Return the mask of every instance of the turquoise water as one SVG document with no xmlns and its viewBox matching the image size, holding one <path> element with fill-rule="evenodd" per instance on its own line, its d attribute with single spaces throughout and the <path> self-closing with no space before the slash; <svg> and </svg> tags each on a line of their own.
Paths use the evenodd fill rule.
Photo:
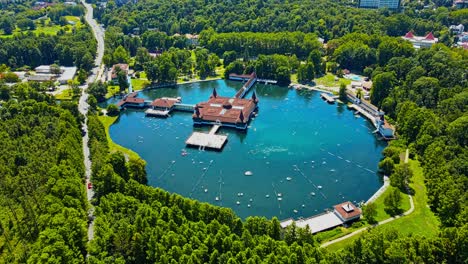
<svg viewBox="0 0 468 264">
<path fill-rule="evenodd" d="M 186 148 L 184 141 L 195 130 L 208 130 L 208 128 L 193 128 L 190 113 L 177 112 L 167 119 L 149 118 L 144 116 L 143 110 L 126 109 L 110 130 L 110 135 L 115 142 L 136 152 L 147 161 L 147 167 L 149 184 L 173 192 L 217 205 L 231 207 L 241 218 L 253 215 L 270 217 L 277 216 L 280 220 L 290 217 L 308 217 L 345 200 L 358 201 L 366 200 L 382 185 L 381 178 L 375 171 L 386 143 L 376 139 L 372 125 L 363 118 L 357 117 L 343 105 L 330 105 L 321 100 L 319 92 L 299 91 L 273 85 L 256 84 L 254 88 L 259 98 L 259 113 L 246 133 L 223 128 L 217 133 L 228 134 L 228 141 L 222 152 L 208 151 Z M 215 86 L 220 96 L 233 96 L 242 83 L 221 80 L 209 82 L 181 85 L 176 88 L 164 88 L 140 92 L 140 97 L 151 99 L 163 96 L 181 96 L 184 103 L 196 103 L 207 99 Z M 244 176 L 245 171 L 253 171 L 253 176 Z M 181 155 L 185 148 L 189 153 L 185 156 Z M 277 199 L 280 192 L 282 200 Z"/>
</svg>

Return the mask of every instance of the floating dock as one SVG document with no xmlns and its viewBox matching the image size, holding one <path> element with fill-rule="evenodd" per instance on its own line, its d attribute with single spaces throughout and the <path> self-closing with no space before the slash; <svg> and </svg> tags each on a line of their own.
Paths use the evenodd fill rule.
<svg viewBox="0 0 468 264">
<path fill-rule="evenodd" d="M 329 94 L 325 93 L 321 93 L 320 95 L 322 99 L 323 98 L 326 101 L 331 104 L 335 103 L 335 97 Z"/>
<path fill-rule="evenodd" d="M 225 135 L 217 135 L 215 134 L 216 132 L 219 128 L 219 126 L 215 126 L 211 129 L 210 133 L 194 132 L 192 134 L 186 141 L 186 145 L 194 147 L 198 147 L 201 149 L 209 148 L 210 149 L 221 150 L 225 144 L 227 140 L 227 136 Z"/>
<path fill-rule="evenodd" d="M 158 110 L 150 108 L 146 110 L 145 113 L 146 116 L 163 117 L 168 117 L 170 111 L 168 110 Z"/>
</svg>

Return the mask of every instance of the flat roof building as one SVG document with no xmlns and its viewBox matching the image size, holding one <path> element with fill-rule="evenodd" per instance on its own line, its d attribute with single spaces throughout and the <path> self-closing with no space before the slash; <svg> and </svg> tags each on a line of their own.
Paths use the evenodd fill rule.
<svg viewBox="0 0 468 264">
<path fill-rule="evenodd" d="M 359 8 L 380 8 L 399 9 L 400 7 L 400 0 L 360 0 L 359 3 Z"/>
</svg>

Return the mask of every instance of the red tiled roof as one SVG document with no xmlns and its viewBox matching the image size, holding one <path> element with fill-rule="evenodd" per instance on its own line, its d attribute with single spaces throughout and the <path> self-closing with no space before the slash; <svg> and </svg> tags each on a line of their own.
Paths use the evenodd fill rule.
<svg viewBox="0 0 468 264">
<path fill-rule="evenodd" d="M 432 32 L 429 32 L 425 37 L 426 40 L 435 40 L 434 36 L 433 36 Z"/>
<path fill-rule="evenodd" d="M 348 201 L 334 206 L 334 209 L 340 214 L 343 219 L 349 219 L 357 216 L 361 214 L 361 210 L 355 206 L 355 205 Z M 342 207 L 344 206 L 350 206 L 352 209 L 353 210 L 348 212 Z"/>
<path fill-rule="evenodd" d="M 224 123 L 246 123 L 249 121 L 251 113 L 255 110 L 256 106 L 256 102 L 250 99 L 229 98 L 225 97 L 216 97 L 211 97 L 208 101 L 197 104 L 200 115 L 193 114 L 193 118 L 196 119 L 198 118 L 206 121 L 210 121 L 215 122 L 218 120 Z M 241 120 L 240 115 L 241 111 L 244 118 L 245 119 Z"/>
<path fill-rule="evenodd" d="M 144 103 L 145 100 L 143 98 L 139 98 L 131 97 L 132 98 L 127 98 L 125 101 L 125 102 L 130 103 Z"/>
<path fill-rule="evenodd" d="M 115 105 L 120 106 L 121 106 L 127 103 L 136 104 L 140 104 L 145 102 L 146 101 L 142 98 L 130 97 L 130 95 L 120 101 Z"/>
<path fill-rule="evenodd" d="M 123 71 L 127 73 L 129 68 L 129 65 L 127 64 L 117 64 L 113 65 L 111 73 L 112 73 L 111 76 L 112 79 L 116 78 L 117 76 L 115 72 L 116 67 L 118 67 Z"/>
<path fill-rule="evenodd" d="M 164 99 L 160 98 L 155 100 L 150 104 L 155 107 L 166 108 L 172 108 L 177 101 L 176 100 Z"/>
<path fill-rule="evenodd" d="M 410 31 L 405 34 L 405 38 L 414 38 L 414 36 L 412 32 Z"/>
</svg>

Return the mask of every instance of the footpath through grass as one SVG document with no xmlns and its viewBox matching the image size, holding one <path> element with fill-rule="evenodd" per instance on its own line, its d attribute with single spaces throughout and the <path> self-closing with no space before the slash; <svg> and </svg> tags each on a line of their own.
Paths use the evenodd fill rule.
<svg viewBox="0 0 468 264">
<path fill-rule="evenodd" d="M 437 235 L 439 231 L 439 227 L 440 223 L 438 219 L 429 208 L 427 202 L 427 191 L 424 182 L 424 178 L 423 171 L 418 161 L 410 160 L 409 164 L 414 174 L 410 186 L 415 192 L 413 197 L 414 207 L 414 211 L 409 215 L 397 219 L 386 224 L 375 227 L 377 229 L 385 230 L 391 229 L 398 230 L 399 234 L 406 235 L 413 234 L 428 237 L 432 237 Z M 358 238 L 367 231 L 361 233 L 339 242 L 333 244 L 325 248 L 330 251 L 335 251 L 350 245 Z M 378 204 L 378 220 L 385 220 L 380 218 L 385 217 L 385 213 L 383 210 L 383 201 L 385 194 L 384 194 L 374 203 Z M 388 195 L 390 188 L 385 192 Z"/>
<path fill-rule="evenodd" d="M 101 121 L 105 128 L 106 135 L 110 150 L 110 152 L 114 152 L 119 151 L 123 153 L 131 159 L 136 159 L 141 157 L 135 152 L 129 149 L 123 147 L 113 142 L 110 136 L 109 131 L 110 126 L 117 120 L 118 116 L 113 117 L 107 116 L 98 116 L 99 120 Z"/>
</svg>

